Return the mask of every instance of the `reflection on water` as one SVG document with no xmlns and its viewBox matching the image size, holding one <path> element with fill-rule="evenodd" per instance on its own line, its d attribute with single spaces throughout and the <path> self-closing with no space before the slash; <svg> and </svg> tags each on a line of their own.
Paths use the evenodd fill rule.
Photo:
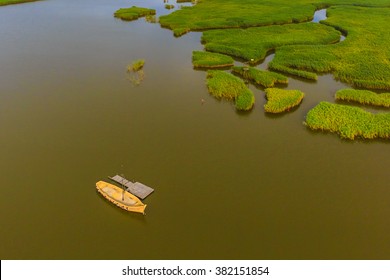
<svg viewBox="0 0 390 280">
<path fill-rule="evenodd" d="M 249 114 L 237 114 L 231 102 L 221 102 L 210 96 L 205 85 L 206 72 L 192 70 L 191 51 L 201 49 L 200 33 L 191 33 L 176 39 L 170 31 L 144 21 L 124 22 L 113 17 L 113 11 L 130 5 L 127 0 L 92 0 L 76 1 L 52 0 L 0 8 L 0 69 L 0 124 L 1 174 L 0 218 L 2 222 L 0 253 L 1 259 L 183 259 L 251 259 L 388 258 L 390 250 L 388 239 L 390 206 L 388 142 L 380 141 L 349 142 L 340 140 L 336 135 L 310 132 L 302 123 L 307 112 L 322 100 L 334 102 L 334 91 L 347 86 L 326 75 L 313 82 L 290 78 L 288 88 L 302 90 L 306 95 L 301 105 L 294 111 L 277 118 L 264 115 L 264 91 L 254 87 L 256 106 Z M 122 164 L 129 178 L 137 178 L 156 191 L 144 201 L 148 204 L 146 217 L 126 212 L 106 202 L 95 192 L 95 182 L 120 171 Z M 124 76 L 127 63 L 141 57 L 146 60 L 147 77 L 139 87 L 132 86 Z M 135 6 L 163 7 L 163 1 L 139 1 L 130 4 Z"/>
</svg>

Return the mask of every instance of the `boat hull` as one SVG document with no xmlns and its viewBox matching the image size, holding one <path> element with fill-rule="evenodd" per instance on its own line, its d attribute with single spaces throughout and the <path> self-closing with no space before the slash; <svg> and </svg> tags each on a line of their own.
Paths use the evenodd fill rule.
<svg viewBox="0 0 390 280">
<path fill-rule="evenodd" d="M 147 205 L 142 203 L 137 197 L 126 191 L 116 186 L 103 181 L 96 182 L 96 189 L 102 196 L 115 205 L 127 211 L 145 214 L 145 209 Z"/>
</svg>

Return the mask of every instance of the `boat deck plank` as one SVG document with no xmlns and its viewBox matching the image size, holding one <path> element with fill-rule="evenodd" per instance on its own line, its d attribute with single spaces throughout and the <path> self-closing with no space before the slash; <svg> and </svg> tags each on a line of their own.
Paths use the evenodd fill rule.
<svg viewBox="0 0 390 280">
<path fill-rule="evenodd" d="M 134 183 L 119 175 L 117 175 L 108 178 L 120 184 L 125 186 L 127 189 L 127 191 L 133 194 L 142 199 L 144 199 L 148 196 L 153 192 L 154 192 L 154 189 L 147 186 L 141 183 L 137 182 Z"/>
</svg>

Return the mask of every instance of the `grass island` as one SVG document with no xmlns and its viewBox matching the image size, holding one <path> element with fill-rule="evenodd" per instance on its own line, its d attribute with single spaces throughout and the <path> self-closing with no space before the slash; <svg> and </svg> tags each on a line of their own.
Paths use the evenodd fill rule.
<svg viewBox="0 0 390 280">
<path fill-rule="evenodd" d="M 246 111 L 252 109 L 255 100 L 253 92 L 249 89 L 241 79 L 229 73 L 223 71 L 217 70 L 209 70 L 207 73 L 207 86 L 210 93 L 215 97 L 219 99 L 223 98 L 229 100 L 234 100 L 235 102 L 236 109 Z"/>
<path fill-rule="evenodd" d="M 135 20 L 141 17 L 153 15 L 157 14 L 155 13 L 157 12 L 153 9 L 146 8 L 133 6 L 130 8 L 122 8 L 118 10 L 114 13 L 114 16 L 123 20 L 130 21 Z"/>
<path fill-rule="evenodd" d="M 268 102 L 264 106 L 265 111 L 269 113 L 280 113 L 288 111 L 292 108 L 298 106 L 301 102 L 304 97 L 304 93 L 298 90 L 286 90 L 275 88 L 267 88 L 265 91 Z"/>
</svg>

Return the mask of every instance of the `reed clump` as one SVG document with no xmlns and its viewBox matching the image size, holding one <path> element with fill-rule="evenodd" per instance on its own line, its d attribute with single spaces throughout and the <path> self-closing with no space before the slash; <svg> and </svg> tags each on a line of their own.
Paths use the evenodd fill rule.
<svg viewBox="0 0 390 280">
<path fill-rule="evenodd" d="M 335 95 L 336 100 L 346 101 L 351 102 L 356 102 L 361 104 L 366 105 L 380 106 L 389 108 L 390 106 L 390 93 L 382 93 L 378 94 L 374 92 L 368 90 L 346 89 L 342 89 L 338 91 L 337 91 Z"/>
<path fill-rule="evenodd" d="M 0 0 L 0 6 L 2 6 L 14 4 L 18 4 L 30 2 L 40 1 L 38 0 Z"/>
<path fill-rule="evenodd" d="M 308 21 L 313 15 L 315 10 L 315 6 L 307 3 L 307 0 L 294 2 L 286 0 L 280 0 L 275 3 L 271 1 L 255 0 L 246 0 L 244 6 L 240 0 L 199 0 L 197 5 L 190 7 L 185 7 L 171 14 L 160 17 L 160 24 L 164 27 L 174 30 L 177 29 L 200 30 L 244 27 L 248 27 Z"/>
<path fill-rule="evenodd" d="M 229 56 L 217 53 L 208 52 L 200 51 L 193 51 L 192 60 L 193 66 L 199 68 L 215 68 L 228 67 L 233 66 L 234 62 L 234 60 Z"/>
<path fill-rule="evenodd" d="M 232 68 L 232 72 L 237 74 L 246 79 L 264 87 L 273 87 L 276 83 L 279 84 L 288 84 L 288 80 L 286 76 L 273 72 L 261 70 L 253 67 L 245 66 L 236 66 Z"/>
<path fill-rule="evenodd" d="M 174 9 L 175 6 L 171 4 L 165 4 L 165 9 Z"/>
<path fill-rule="evenodd" d="M 292 108 L 298 106 L 301 102 L 304 97 L 304 93 L 298 90 L 287 90 L 275 88 L 268 88 L 265 90 L 267 102 L 264 106 L 265 111 L 271 113 L 280 113 L 288 111 Z"/>
<path fill-rule="evenodd" d="M 156 13 L 157 12 L 153 9 L 146 8 L 133 6 L 130 8 L 122 8 L 118 10 L 114 13 L 114 16 L 123 20 L 129 21 L 138 19 L 138 18 L 150 15 L 155 15 Z"/>
<path fill-rule="evenodd" d="M 128 73 L 127 79 L 131 81 L 133 84 L 137 86 L 141 84 L 145 77 L 145 73 L 143 69 L 145 62 L 145 60 L 143 59 L 139 59 L 132 62 L 132 63 L 127 66 L 127 75 Z"/>
<path fill-rule="evenodd" d="M 253 107 L 255 100 L 254 95 L 252 91 L 248 89 L 244 82 L 240 79 L 229 73 L 223 71 L 217 70 L 209 70 L 207 73 L 207 87 L 210 93 L 215 97 L 219 99 L 223 98 L 229 100 L 234 100 L 236 109 L 245 111 L 249 110 Z"/>
<path fill-rule="evenodd" d="M 195 31 L 211 29 L 238 28 L 244 28 L 257 26 L 278 25 L 292 23 L 306 22 L 312 19 L 315 11 L 320 8 L 328 7 L 334 5 L 354 5 L 375 7 L 373 6 L 387 7 L 390 5 L 388 0 L 297 0 L 293 1 L 287 0 L 276 0 L 272 1 L 266 0 L 246 0 L 244 6 L 241 0 L 201 0 L 197 5 L 190 7 L 185 7 L 169 15 L 162 16 L 159 23 L 164 27 L 174 30 L 178 29 Z"/>
<path fill-rule="evenodd" d="M 318 130 L 327 131 L 339 134 L 343 138 L 352 140 L 358 137 L 366 139 L 373 139 L 377 138 L 390 139 L 390 113 L 385 113 L 373 114 L 360 108 L 344 105 L 334 104 L 326 102 L 321 102 L 307 113 L 305 125 L 314 130 Z"/>
<path fill-rule="evenodd" d="M 135 72 L 140 70 L 144 67 L 145 61 L 144 59 L 139 59 L 132 62 L 132 63 L 127 66 L 127 71 L 130 72 Z"/>
</svg>

